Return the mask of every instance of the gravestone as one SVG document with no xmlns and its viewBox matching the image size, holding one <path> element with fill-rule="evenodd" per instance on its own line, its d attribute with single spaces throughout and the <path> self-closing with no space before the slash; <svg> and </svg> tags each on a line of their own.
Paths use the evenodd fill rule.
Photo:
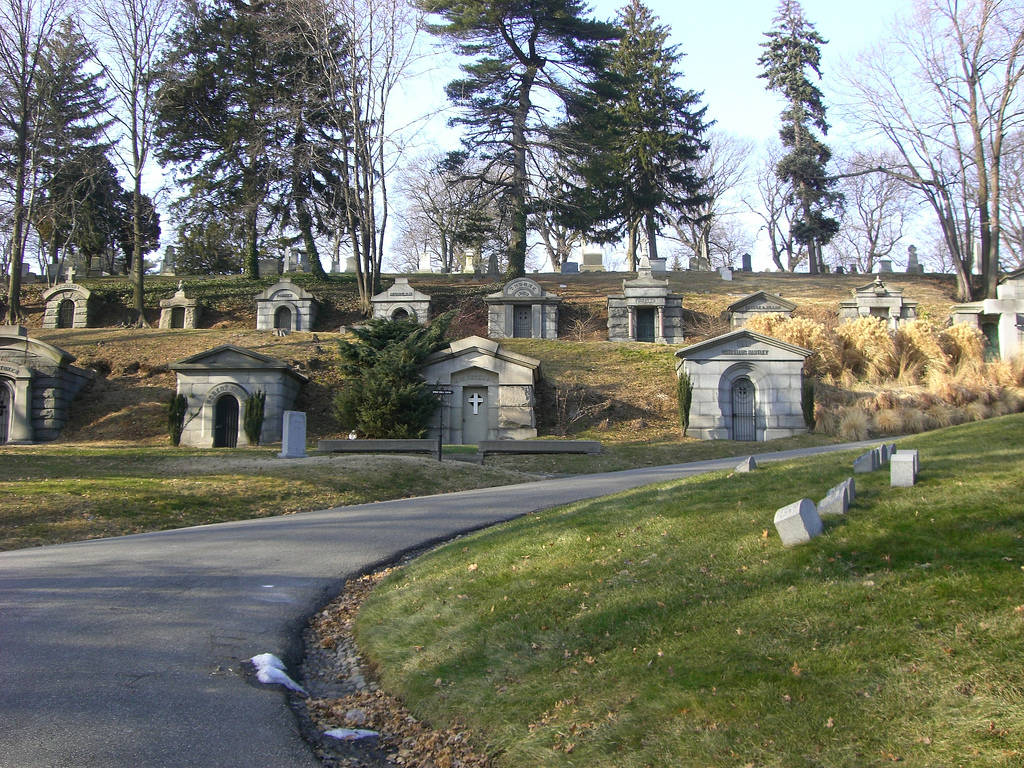
<svg viewBox="0 0 1024 768">
<path fill-rule="evenodd" d="M 383 292 L 372 297 L 371 302 L 374 318 L 391 319 L 410 319 L 422 325 L 429 322 L 430 303 L 431 297 L 417 290 L 410 285 L 407 277 L 397 276 L 392 286 Z"/>
<path fill-rule="evenodd" d="M 196 329 L 199 315 L 196 298 L 189 298 L 185 296 L 182 281 L 179 281 L 177 290 L 171 298 L 160 300 L 161 312 L 159 322 L 159 329 Z"/>
<path fill-rule="evenodd" d="M 916 451 L 899 451 L 892 458 L 890 466 L 890 483 L 891 487 L 911 487 L 915 485 L 917 475 L 916 460 Z"/>
<path fill-rule="evenodd" d="M 580 272 L 602 272 L 605 270 L 603 262 L 604 251 L 600 246 L 594 245 L 584 245 L 581 250 L 581 259 Z"/>
<path fill-rule="evenodd" d="M 465 274 L 477 274 L 482 272 L 482 264 L 479 251 L 470 248 L 465 250 L 463 254 L 463 265 L 462 272 Z"/>
<path fill-rule="evenodd" d="M 888 259 L 879 259 L 877 263 L 878 265 L 878 273 L 892 273 L 892 261 Z"/>
<path fill-rule="evenodd" d="M 286 410 L 283 413 L 282 440 L 282 449 L 278 456 L 280 458 L 306 458 L 306 414 L 300 411 Z"/>
<path fill-rule="evenodd" d="M 728 267 L 723 266 L 719 270 L 720 277 L 724 281 L 732 281 L 733 277 L 732 270 Z"/>
<path fill-rule="evenodd" d="M 488 311 L 488 336 L 492 338 L 539 338 L 554 339 L 558 337 L 558 316 L 561 300 L 558 295 L 544 291 L 537 281 L 523 277 L 508 281 L 499 292 L 488 295 L 484 298 Z"/>
<path fill-rule="evenodd" d="M 879 446 L 872 449 L 875 456 L 875 463 L 877 468 L 879 468 L 887 463 L 887 456 L 885 446 Z"/>
<path fill-rule="evenodd" d="M 822 533 L 823 526 L 813 501 L 807 498 L 803 498 L 798 501 L 777 510 L 774 517 L 774 523 L 783 545 L 788 548 L 808 542 Z"/>
<path fill-rule="evenodd" d="M 896 330 L 903 323 L 917 318 L 917 302 L 904 299 L 902 289 L 888 288 L 878 275 L 872 283 L 854 289 L 852 299 L 840 301 L 840 321 L 844 322 L 867 316 L 877 317 L 885 321 L 891 330 Z"/>
<path fill-rule="evenodd" d="M 650 258 L 649 263 L 651 268 L 652 274 L 656 274 L 663 275 L 667 273 L 667 258 L 657 257 L 659 258 Z"/>
<path fill-rule="evenodd" d="M 712 271 L 710 261 L 707 257 L 701 256 L 694 256 L 689 259 L 688 265 L 688 269 L 692 271 L 703 271 L 708 272 Z"/>
<path fill-rule="evenodd" d="M 579 274 L 579 264 L 575 262 L 567 261 L 561 264 L 560 270 L 561 274 Z"/>
<path fill-rule="evenodd" d="M 610 295 L 607 300 L 609 341 L 632 341 L 673 344 L 682 342 L 684 338 L 682 327 L 682 297 L 669 291 L 669 281 L 654 279 L 647 259 L 642 258 L 638 267 L 638 278 L 631 280 L 623 280 L 623 294 Z"/>
<path fill-rule="evenodd" d="M 750 318 L 763 314 L 779 314 L 787 317 L 791 316 L 796 307 L 794 303 L 779 296 L 763 291 L 759 291 L 742 298 L 731 304 L 726 308 L 725 314 L 730 323 L 731 328 L 735 330 L 744 326 Z"/>
<path fill-rule="evenodd" d="M 0 326 L 0 444 L 23 444 L 55 440 L 68 421 L 74 398 L 94 377 L 94 372 L 71 365 L 76 358 L 67 352 L 45 342 L 29 337 L 23 326 Z"/>
<path fill-rule="evenodd" d="M 746 272 L 752 272 L 752 259 L 751 254 L 747 253 L 743 253 L 741 257 L 741 271 Z"/>
<path fill-rule="evenodd" d="M 902 449 L 898 451 L 894 451 L 894 453 L 908 454 L 912 456 L 913 458 L 914 469 L 915 475 L 919 472 L 919 453 L 915 448 L 914 450 L 908 449 Z"/>
<path fill-rule="evenodd" d="M 734 471 L 740 473 L 745 473 L 750 472 L 757 468 L 757 464 L 753 456 L 750 456 L 735 467 Z"/>
<path fill-rule="evenodd" d="M 850 501 L 848 488 L 846 482 L 836 485 L 827 492 L 825 497 L 818 503 L 817 508 L 819 517 L 845 515 L 848 510 Z"/>
<path fill-rule="evenodd" d="M 451 343 L 447 348 L 435 352 L 426 359 L 421 372 L 422 378 L 436 389 L 451 390 L 452 394 L 443 399 L 441 421 L 445 444 L 472 444 L 485 440 L 524 439 L 538 436 L 534 411 L 536 379 L 540 361 L 502 348 L 497 342 L 477 336 L 471 336 Z M 428 436 L 432 439 L 438 438 L 438 427 L 435 419 Z"/>
<path fill-rule="evenodd" d="M 256 322 L 256 330 L 279 330 L 285 332 L 312 330 L 316 315 L 316 307 L 313 295 L 296 284 L 286 275 L 277 283 L 269 287 L 255 297 L 257 313 Z"/>
<path fill-rule="evenodd" d="M 807 433 L 801 403 L 804 360 L 813 353 L 800 347 L 744 329 L 740 329 L 675 352 L 677 376 L 685 372 L 690 378 L 692 394 L 687 435 L 702 439 L 769 440 Z"/>
<path fill-rule="evenodd" d="M 259 277 L 277 276 L 281 274 L 281 264 L 277 259 L 266 258 L 257 260 L 257 273 Z"/>
<path fill-rule="evenodd" d="M 847 490 L 849 502 L 852 504 L 856 497 L 855 479 L 853 477 L 849 477 L 841 483 Z"/>
<path fill-rule="evenodd" d="M 181 439 L 182 445 L 200 447 L 232 447 L 249 444 L 244 431 L 243 415 L 246 401 L 257 392 L 265 393 L 264 417 L 261 438 L 262 442 L 273 443 L 282 440 L 283 413 L 291 408 L 301 387 L 309 380 L 281 360 L 233 345 L 222 345 L 173 363 L 169 367 L 177 376 L 177 393 L 186 397 L 188 407 Z"/>
<path fill-rule="evenodd" d="M 907 267 L 906 272 L 909 274 L 924 274 L 924 267 L 919 262 L 917 253 L 917 249 L 914 245 L 910 245 L 907 250 Z"/>
<path fill-rule="evenodd" d="M 953 324 L 966 324 L 978 329 L 984 334 L 986 347 L 985 354 L 988 359 L 1010 360 L 1024 353 L 1024 268 L 1008 274 L 999 279 L 996 290 L 997 298 L 953 306 L 952 318 Z"/>
<path fill-rule="evenodd" d="M 863 454 L 854 461 L 853 469 L 855 473 L 868 473 L 876 470 L 880 467 L 878 454 L 874 449 Z"/>
</svg>

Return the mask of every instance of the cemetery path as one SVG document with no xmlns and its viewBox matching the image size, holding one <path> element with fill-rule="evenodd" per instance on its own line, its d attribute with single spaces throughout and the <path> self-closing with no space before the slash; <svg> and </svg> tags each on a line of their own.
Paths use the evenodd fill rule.
<svg viewBox="0 0 1024 768">
<path fill-rule="evenodd" d="M 239 662 L 261 652 L 276 653 L 295 669 L 300 656 L 299 636 L 309 616 L 340 590 L 346 578 L 427 543 L 544 508 L 699 473 L 735 467 L 741 457 L 573 477 L 215 525 L 0 553 L 0 768 L 138 768 L 176 768 L 186 766 L 288 768 L 319 766 L 281 692 L 247 681 Z M 759 462 L 874 445 L 874 441 L 760 455 Z"/>
</svg>

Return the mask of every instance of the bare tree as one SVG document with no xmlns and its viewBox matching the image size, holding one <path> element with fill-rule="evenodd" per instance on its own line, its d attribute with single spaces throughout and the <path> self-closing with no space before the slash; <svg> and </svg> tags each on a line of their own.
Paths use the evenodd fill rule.
<svg viewBox="0 0 1024 768">
<path fill-rule="evenodd" d="M 352 253 L 356 258 L 356 274 L 361 308 L 369 314 L 371 296 L 378 291 L 384 242 L 390 212 L 389 179 L 400 154 L 399 132 L 393 129 L 393 100 L 396 89 L 419 55 L 417 40 L 423 14 L 404 0 L 288 0 L 301 35 L 318 60 L 322 75 L 329 84 L 323 91 L 334 95 L 331 102 L 321 105 L 337 133 L 345 138 L 340 159 L 342 174 L 338 187 L 340 198 L 338 226 L 346 231 Z M 331 39 L 342 29 L 346 39 L 340 49 Z"/>
<path fill-rule="evenodd" d="M 1006 145 L 1007 149 L 1003 159 L 1002 178 L 1004 183 L 1001 218 L 1001 261 L 1005 266 L 1015 270 L 1024 268 L 1024 129 L 1017 129 L 1008 137 Z"/>
<path fill-rule="evenodd" d="M 66 0 L 1 0 L 0 5 L 0 130 L 12 176 L 11 209 L 11 227 L 8 266 L 9 270 L 8 301 L 4 323 L 16 325 L 22 318 L 20 300 L 22 267 L 35 192 L 34 176 L 38 169 L 39 131 L 38 119 L 42 106 L 36 86 L 44 60 L 46 43 L 55 32 L 66 11 Z"/>
<path fill-rule="evenodd" d="M 839 162 L 840 167 L 838 190 L 845 198 L 845 214 L 840 229 L 830 245 L 834 263 L 845 267 L 856 266 L 861 272 L 872 273 L 878 259 L 889 257 L 903 236 L 905 225 L 916 207 L 912 189 L 900 179 L 890 174 L 873 170 L 881 167 L 896 168 L 901 160 L 891 153 L 858 152 Z"/>
<path fill-rule="evenodd" d="M 131 280 L 133 287 L 133 302 L 134 321 L 138 327 L 148 327 L 144 314 L 144 252 L 147 223 L 142 217 L 152 215 L 153 209 L 143 201 L 142 181 L 153 146 L 156 111 L 152 72 L 158 57 L 164 46 L 176 7 L 176 0 L 97 0 L 93 10 L 93 28 L 96 33 L 107 79 L 118 104 L 113 116 L 125 134 L 115 147 L 132 185 L 132 237 Z"/>
<path fill-rule="evenodd" d="M 1024 107 L 1019 86 L 1024 69 L 1024 6 L 1017 0 L 918 0 L 912 19 L 898 20 L 887 43 L 863 55 L 847 79 L 853 94 L 850 115 L 860 117 L 867 132 L 885 139 L 901 160 L 897 166 L 887 170 L 914 187 L 935 212 L 953 258 L 961 300 L 994 294 L 998 276 L 1003 186 L 1001 170 L 1007 132 L 1024 118 Z M 984 284 L 976 291 L 971 280 L 976 238 Z"/>
<path fill-rule="evenodd" d="M 792 228 L 798 214 L 798 203 L 791 185 L 778 177 L 775 170 L 782 153 L 782 147 L 777 141 L 768 144 L 762 163 L 757 167 L 755 180 L 759 201 L 744 200 L 747 208 L 762 220 L 762 228 L 768 233 L 772 260 L 780 271 L 793 272 L 807 257 L 807 248 L 793 237 Z"/>
<path fill-rule="evenodd" d="M 531 209 L 528 219 L 528 226 L 539 238 L 539 244 L 554 272 L 559 272 L 562 265 L 570 258 L 573 248 L 582 245 L 584 239 L 581 233 L 559 222 L 552 206 L 546 203 L 559 196 L 563 189 L 563 177 L 566 169 L 559 166 L 557 154 L 552 148 L 542 145 L 536 145 L 529 148 L 527 157 L 529 170 Z"/>
<path fill-rule="evenodd" d="M 685 216 L 678 219 L 673 226 L 678 240 L 696 256 L 705 258 L 710 263 L 725 266 L 740 252 L 749 247 L 749 238 L 743 234 L 743 229 L 734 218 L 741 213 L 741 199 L 751 175 L 751 158 L 754 153 L 754 141 L 718 129 L 713 127 L 708 133 L 708 149 L 694 164 L 694 174 L 706 180 L 701 190 L 707 201 L 695 207 Z"/>
</svg>

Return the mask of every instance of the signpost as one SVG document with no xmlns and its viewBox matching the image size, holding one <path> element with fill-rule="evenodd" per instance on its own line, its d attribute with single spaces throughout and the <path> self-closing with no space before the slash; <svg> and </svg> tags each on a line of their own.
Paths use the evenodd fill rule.
<svg viewBox="0 0 1024 768">
<path fill-rule="evenodd" d="M 443 413 L 447 398 L 453 394 L 452 388 L 442 386 L 439 384 L 435 384 L 432 390 L 432 394 L 440 399 L 440 406 L 438 409 L 439 416 L 438 421 L 438 436 L 437 457 L 439 462 L 443 460 L 442 448 L 443 444 Z"/>
</svg>

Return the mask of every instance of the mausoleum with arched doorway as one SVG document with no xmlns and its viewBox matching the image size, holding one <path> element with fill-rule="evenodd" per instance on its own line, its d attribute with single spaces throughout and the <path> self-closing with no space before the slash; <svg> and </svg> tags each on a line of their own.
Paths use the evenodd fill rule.
<svg viewBox="0 0 1024 768">
<path fill-rule="evenodd" d="M 759 441 L 776 439 L 807 432 L 802 409 L 803 364 L 812 351 L 744 329 L 735 331 L 677 351 L 677 375 L 688 375 L 693 389 L 687 435 L 704 439 L 729 439 L 743 441 Z"/>
<path fill-rule="evenodd" d="M 71 365 L 75 358 L 67 352 L 40 340 L 30 338 L 22 326 L 1 326 L 0 331 L 0 444 L 42 442 L 56 439 L 68 420 L 72 402 L 76 396 L 94 377 L 93 372 Z"/>
<path fill-rule="evenodd" d="M 172 297 L 160 300 L 161 311 L 159 325 L 160 329 L 196 329 L 199 317 L 199 311 L 197 299 L 186 297 L 184 290 L 183 283 L 179 281 L 178 288 Z"/>
<path fill-rule="evenodd" d="M 488 335 L 493 338 L 535 338 L 554 339 L 558 337 L 558 316 L 561 300 L 558 295 L 545 291 L 537 282 L 529 278 L 523 277 L 508 281 L 499 292 L 488 295 L 484 298 L 488 308 Z"/>
<path fill-rule="evenodd" d="M 250 444 L 244 430 L 243 417 L 246 401 L 258 392 L 265 392 L 264 418 L 260 443 L 272 443 L 281 441 L 283 413 L 290 410 L 301 387 L 308 379 L 294 370 L 284 361 L 231 345 L 223 345 L 174 363 L 169 366 L 177 375 L 177 392 L 187 397 L 187 409 L 181 441 L 183 445 L 199 447 L 233 447 Z"/>
<path fill-rule="evenodd" d="M 391 287 L 384 291 L 371 297 L 372 312 L 375 319 L 399 320 L 409 320 L 424 325 L 429 321 L 430 305 L 431 297 L 417 290 L 410 285 L 407 277 L 399 276 Z"/>
<path fill-rule="evenodd" d="M 316 317 L 316 305 L 313 295 L 291 281 L 288 276 L 259 294 L 255 299 L 257 312 L 257 330 L 275 330 L 284 332 L 299 331 L 311 331 Z"/>
<path fill-rule="evenodd" d="M 55 286 L 44 292 L 42 298 L 45 304 L 45 308 L 42 326 L 47 329 L 67 329 L 88 328 L 90 316 L 91 291 L 84 287 L 69 281 Z"/>
</svg>

